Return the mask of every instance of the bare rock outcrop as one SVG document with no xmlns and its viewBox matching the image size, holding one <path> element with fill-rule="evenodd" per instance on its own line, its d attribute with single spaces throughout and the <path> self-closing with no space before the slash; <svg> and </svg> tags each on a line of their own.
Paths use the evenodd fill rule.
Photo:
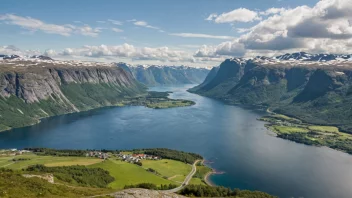
<svg viewBox="0 0 352 198">
<path fill-rule="evenodd" d="M 144 189 L 125 189 L 127 190 L 120 191 L 113 194 L 112 196 L 116 198 L 185 198 L 184 196 L 172 193 L 167 193 L 160 191 Z"/>
</svg>

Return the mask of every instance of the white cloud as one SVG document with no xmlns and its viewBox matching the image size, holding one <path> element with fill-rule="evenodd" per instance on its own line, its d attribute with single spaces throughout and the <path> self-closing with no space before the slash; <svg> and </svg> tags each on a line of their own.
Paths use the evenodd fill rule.
<svg viewBox="0 0 352 198">
<path fill-rule="evenodd" d="M 123 32 L 124 31 L 118 28 L 111 28 L 112 31 L 119 33 L 119 32 Z"/>
<path fill-rule="evenodd" d="M 76 27 L 75 26 L 74 31 L 76 34 L 80 34 L 82 35 L 94 37 L 98 36 L 98 35 L 101 31 L 102 28 L 93 28 L 87 25 L 80 27 Z"/>
<path fill-rule="evenodd" d="M 252 29 L 248 28 L 238 28 L 236 29 L 238 33 L 243 33 L 248 32 Z"/>
<path fill-rule="evenodd" d="M 215 13 L 213 13 L 209 15 L 205 20 L 211 21 L 215 19 L 218 15 Z"/>
<path fill-rule="evenodd" d="M 261 18 L 259 17 L 257 12 L 249 10 L 245 8 L 239 8 L 229 12 L 220 14 L 221 15 L 213 14 L 209 15 L 209 17 L 205 19 L 208 20 L 212 20 L 216 23 L 225 23 L 244 22 L 252 22 L 256 20 L 261 20 Z"/>
<path fill-rule="evenodd" d="M 232 52 L 238 54 L 236 49 L 241 49 L 240 52 L 244 48 L 246 55 L 279 53 L 296 51 L 300 51 L 332 53 L 352 53 L 352 0 L 321 0 L 314 7 L 303 6 L 299 6 L 295 8 L 288 9 L 280 8 L 271 8 L 260 14 L 269 16 L 252 27 L 245 29 L 237 29 L 242 35 L 237 39 L 233 41 L 220 44 L 209 49 L 200 48 L 196 54 L 204 56 L 208 54 L 210 57 L 224 55 L 227 51 L 229 56 Z M 232 21 L 228 15 L 228 18 L 224 17 L 224 21 Z"/>
<path fill-rule="evenodd" d="M 6 14 L 4 15 L 0 15 L 0 20 L 2 20 L 9 24 L 14 25 L 16 25 L 31 31 L 35 31 L 40 30 L 46 33 L 55 34 L 59 34 L 64 36 L 68 36 L 72 33 L 72 29 L 69 27 L 62 25 L 48 24 L 41 21 L 40 20 L 29 17 L 23 17 L 11 14 Z"/>
<path fill-rule="evenodd" d="M 206 34 L 190 33 L 170 33 L 169 35 L 182 37 L 191 38 L 204 38 L 219 39 L 223 39 L 227 40 L 232 39 L 234 38 L 230 36 L 224 36 L 210 35 Z"/>
<path fill-rule="evenodd" d="M 36 50 L 22 50 L 13 45 L 9 45 L 7 46 L 0 46 L 0 54 L 9 55 L 16 54 L 14 55 L 26 56 L 31 55 L 40 54 L 40 51 Z"/>
<path fill-rule="evenodd" d="M 52 49 L 49 49 L 45 50 L 46 51 L 42 54 L 46 56 L 52 57 L 57 55 L 56 51 Z"/>
<path fill-rule="evenodd" d="M 261 15 L 265 15 L 265 16 L 269 15 L 278 14 L 286 11 L 286 9 L 284 8 L 270 8 L 265 11 L 263 12 L 260 12 Z"/>
<path fill-rule="evenodd" d="M 111 19 L 108 19 L 108 21 L 115 25 L 123 25 L 123 22 Z"/>
<path fill-rule="evenodd" d="M 135 21 L 133 24 L 137 26 L 139 26 L 152 29 L 161 30 L 163 32 L 165 32 L 158 27 L 152 26 L 147 23 L 148 22 L 142 21 Z"/>
<path fill-rule="evenodd" d="M 237 39 L 236 39 L 232 41 L 227 41 L 222 43 L 217 46 L 210 46 L 204 45 L 199 49 L 195 52 L 194 56 L 197 57 L 213 57 L 230 56 L 234 56 L 239 57 L 243 56 L 246 52 L 245 48 L 243 44 L 239 43 Z"/>
<path fill-rule="evenodd" d="M 97 46 L 84 46 L 81 48 L 67 48 L 62 51 L 58 53 L 58 55 L 65 56 L 77 56 L 98 58 L 101 57 L 112 57 L 129 58 L 133 60 L 155 60 L 164 62 L 168 61 L 169 62 L 178 62 L 189 61 L 193 59 L 193 57 L 190 53 L 178 50 L 172 50 L 167 47 L 159 47 L 155 48 L 145 47 L 136 47 L 132 45 L 126 43 L 122 45 L 112 46 L 103 45 Z"/>
<path fill-rule="evenodd" d="M 93 28 L 87 25 L 85 25 L 80 27 L 69 24 L 61 25 L 52 24 L 46 23 L 40 20 L 29 17 L 25 17 L 19 16 L 12 14 L 6 14 L 4 15 L 0 15 L 0 19 L 1 21 L 5 21 L 6 24 L 15 25 L 19 26 L 31 32 L 40 31 L 50 34 L 58 34 L 64 36 L 69 36 L 72 34 L 77 34 L 94 37 L 97 36 L 100 31 L 99 28 Z"/>
</svg>

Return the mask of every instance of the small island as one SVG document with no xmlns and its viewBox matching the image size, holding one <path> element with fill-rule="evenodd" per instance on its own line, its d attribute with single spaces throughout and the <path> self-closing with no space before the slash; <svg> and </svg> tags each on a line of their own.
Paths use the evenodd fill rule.
<svg viewBox="0 0 352 198">
<path fill-rule="evenodd" d="M 136 97 L 127 99 L 118 104 L 118 106 L 134 105 L 135 106 L 145 106 L 149 108 L 158 109 L 162 109 L 180 107 L 184 107 L 188 106 L 195 105 L 195 102 L 193 101 L 181 99 L 173 99 L 169 98 L 169 94 L 173 92 L 164 92 L 150 91 L 144 96 Z"/>
<path fill-rule="evenodd" d="M 129 193 L 140 192 L 141 188 L 151 190 L 142 192 L 147 193 L 152 193 L 172 195 L 172 197 L 180 196 L 201 197 L 239 197 L 244 198 L 255 197 L 272 198 L 272 196 L 263 192 L 233 189 L 217 186 L 210 186 L 205 183 L 204 177 L 212 170 L 203 164 L 204 158 L 198 154 L 162 148 L 156 148 L 125 150 L 60 150 L 44 148 L 27 148 L 22 150 L 12 149 L 0 150 L 0 197 L 114 197 L 127 192 Z"/>
<path fill-rule="evenodd" d="M 259 119 L 269 123 L 264 125 L 270 130 L 276 133 L 277 137 L 308 145 L 319 146 L 326 146 L 338 150 L 352 154 L 352 135 L 347 133 L 341 132 L 337 127 L 333 126 L 314 125 L 314 124 L 305 123 L 298 119 L 286 116 L 286 115 L 272 113 Z"/>
</svg>

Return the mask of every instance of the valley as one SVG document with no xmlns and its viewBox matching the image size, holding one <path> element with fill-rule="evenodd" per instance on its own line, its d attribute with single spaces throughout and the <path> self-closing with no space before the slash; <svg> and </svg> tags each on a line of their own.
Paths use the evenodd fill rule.
<svg viewBox="0 0 352 198">
<path fill-rule="evenodd" d="M 174 85 L 191 84 L 200 84 L 204 80 L 207 75 L 209 71 L 207 68 L 200 68 L 185 66 L 178 66 L 156 65 L 134 65 L 123 63 L 117 63 L 117 66 L 123 68 L 134 76 L 136 80 L 148 86 Z"/>
<path fill-rule="evenodd" d="M 237 59 L 227 60 L 218 67 L 214 67 L 201 85 L 181 85 L 165 86 L 165 82 L 159 81 L 162 86 L 148 88 L 140 81 L 136 80 L 134 75 L 129 69 L 111 64 L 74 61 L 32 60 L 5 60 L 1 72 L 2 100 L 1 107 L 8 116 L 0 116 L 5 129 L 11 129 L 0 133 L 0 142 L 1 148 L 45 147 L 81 151 L 76 149 L 108 149 L 109 159 L 80 156 L 56 156 L 55 152 L 45 155 L 34 153 L 22 158 L 3 158 L 0 164 L 5 170 L 4 175 L 18 181 L 26 167 L 36 166 L 30 171 L 69 171 L 73 168 L 84 172 L 93 170 L 105 178 L 108 183 L 91 183 L 81 184 L 63 175 L 57 175 L 60 187 L 44 186 L 66 196 L 74 196 L 77 191 L 67 190 L 66 187 L 84 189 L 101 186 L 85 195 L 112 195 L 125 188 L 146 188 L 168 193 L 176 192 L 186 195 L 208 192 L 210 196 L 238 194 L 244 197 L 253 195 L 253 190 L 258 190 L 282 197 L 289 196 L 300 196 L 315 197 L 334 196 L 347 197 L 351 193 L 345 182 L 350 176 L 349 162 L 351 158 L 340 151 L 350 153 L 351 145 L 351 136 L 343 130 L 349 126 L 347 117 L 336 123 L 329 117 L 339 112 L 338 108 L 346 108 L 350 96 L 345 92 L 349 84 L 349 61 L 329 62 L 300 62 L 289 60 L 273 60 L 263 57 L 251 60 Z M 134 152 L 143 153 L 138 148 L 155 148 L 171 148 L 201 153 L 206 159 L 206 166 L 196 163 L 193 173 L 191 161 L 180 159 L 125 161 L 113 151 L 122 148 L 124 155 L 131 157 Z M 330 84 L 320 84 L 326 92 L 312 92 L 310 86 L 316 87 L 315 77 L 320 81 L 321 76 L 331 79 Z M 310 187 L 332 185 L 332 191 L 323 193 Z M 35 174 L 28 171 L 29 181 L 37 181 Z M 327 172 L 323 170 L 333 165 L 340 168 Z M 290 114 L 280 112 L 289 108 L 295 108 Z M 310 158 L 309 163 L 299 163 L 303 158 Z M 297 174 L 293 175 L 285 170 L 287 166 Z M 325 112 L 321 111 L 321 104 L 327 104 Z M 220 186 L 229 187 L 236 190 L 229 191 Z M 267 180 L 267 174 L 276 175 Z M 242 105 L 249 108 L 236 107 L 232 105 Z M 186 181 L 188 185 L 183 188 L 181 184 Z M 299 191 L 288 190 L 293 186 Z M 339 150 L 335 151 L 325 148 L 324 146 Z M 264 193 L 258 192 L 263 197 L 269 196 Z M 313 148 L 302 144 L 319 146 Z M 110 172 L 107 176 L 101 169 Z M 300 113 L 310 119 L 300 117 Z M 209 184 L 219 186 L 210 188 Z M 9 174 L 8 169 L 16 172 Z M 310 121 L 318 118 L 319 122 Z M 328 117 L 320 116 L 321 112 Z M 191 180 L 187 179 L 192 172 Z M 23 190 L 29 194 L 34 192 Z M 332 106 L 338 110 L 332 111 Z"/>
<path fill-rule="evenodd" d="M 351 180 L 352 176 L 352 0 L 217 0 L 167 1 L 159 0 L 99 1 L 95 0 L 83 1 L 57 0 L 49 1 L 1 0 L 0 29 L 0 198 L 166 198 L 206 197 L 251 198 L 352 198 Z"/>
</svg>

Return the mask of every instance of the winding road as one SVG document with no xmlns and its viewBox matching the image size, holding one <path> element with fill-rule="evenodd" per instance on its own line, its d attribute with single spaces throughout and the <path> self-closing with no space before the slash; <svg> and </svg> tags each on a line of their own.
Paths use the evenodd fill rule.
<svg viewBox="0 0 352 198">
<path fill-rule="evenodd" d="M 189 182 L 192 178 L 194 174 L 195 174 L 197 169 L 196 168 L 196 164 L 200 161 L 202 160 L 197 160 L 193 163 L 191 172 L 189 173 L 183 182 L 179 187 L 172 189 L 167 190 L 163 190 L 162 192 L 169 193 L 173 193 L 177 192 L 181 190 L 186 186 L 187 186 Z"/>
</svg>

